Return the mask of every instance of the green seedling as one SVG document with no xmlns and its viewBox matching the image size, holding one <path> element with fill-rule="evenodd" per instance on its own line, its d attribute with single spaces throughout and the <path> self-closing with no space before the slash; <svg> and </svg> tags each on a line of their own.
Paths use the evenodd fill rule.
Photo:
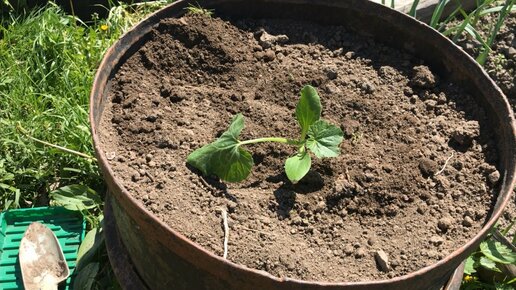
<svg viewBox="0 0 516 290">
<path fill-rule="evenodd" d="M 285 172 L 291 182 L 296 183 L 307 174 L 311 166 L 311 151 L 317 158 L 334 157 L 339 156 L 339 146 L 343 139 L 342 130 L 338 127 L 320 119 L 322 108 L 319 95 L 314 87 L 307 85 L 301 91 L 301 96 L 296 108 L 295 115 L 301 129 L 299 139 L 290 139 L 278 137 L 266 137 L 242 141 L 238 140 L 244 125 L 244 118 L 242 114 L 235 115 L 229 127 L 217 140 L 194 151 L 187 158 L 187 163 L 201 171 L 205 175 L 217 175 L 220 179 L 230 182 L 238 182 L 247 178 L 254 163 L 251 153 L 242 147 L 246 145 L 264 142 L 276 142 L 296 146 L 298 151 L 285 161 Z"/>
</svg>

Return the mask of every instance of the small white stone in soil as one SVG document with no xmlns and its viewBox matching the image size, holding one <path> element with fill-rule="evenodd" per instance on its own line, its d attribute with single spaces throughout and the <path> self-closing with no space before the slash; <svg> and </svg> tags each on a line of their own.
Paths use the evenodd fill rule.
<svg viewBox="0 0 516 290">
<path fill-rule="evenodd" d="M 495 184 L 499 181 L 500 177 L 500 174 L 498 170 L 496 170 L 494 171 L 488 175 L 488 179 L 490 183 L 494 185 Z"/>
<path fill-rule="evenodd" d="M 375 258 L 380 271 L 387 272 L 390 270 L 388 255 L 382 250 L 380 250 L 375 252 Z"/>
</svg>

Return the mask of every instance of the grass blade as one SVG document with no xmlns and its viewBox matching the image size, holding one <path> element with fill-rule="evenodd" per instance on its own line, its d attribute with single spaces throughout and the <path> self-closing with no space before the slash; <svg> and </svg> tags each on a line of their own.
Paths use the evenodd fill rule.
<svg viewBox="0 0 516 290">
<path fill-rule="evenodd" d="M 516 0 L 506 0 L 506 1 L 501 10 L 498 19 L 493 28 L 491 31 L 489 38 L 487 41 L 487 47 L 491 47 L 504 21 L 508 14 L 512 9 L 513 5 Z M 484 66 L 485 63 L 487 59 L 487 57 L 490 51 L 489 49 L 483 49 L 483 50 L 477 58 L 477 61 L 480 65 Z"/>
<path fill-rule="evenodd" d="M 491 49 L 485 41 L 480 34 L 474 27 L 469 24 L 467 24 L 464 28 L 465 31 L 482 44 L 483 48 L 487 50 L 491 51 Z"/>
<path fill-rule="evenodd" d="M 415 18 L 416 17 L 417 7 L 419 3 L 419 0 L 414 0 L 414 2 L 413 2 L 409 12 L 408 14 L 413 17 Z"/>
<path fill-rule="evenodd" d="M 430 24 L 429 24 L 432 28 L 437 29 L 438 25 L 445 7 L 449 2 L 449 0 L 439 0 L 439 1 L 432 15 L 431 19 Z"/>
<path fill-rule="evenodd" d="M 503 7 L 504 6 L 496 6 L 498 7 L 494 7 L 487 9 L 484 10 L 479 13 L 480 16 L 484 16 L 492 13 L 496 13 L 502 11 Z M 516 7 L 512 7 L 510 10 L 510 12 L 516 12 Z"/>
</svg>

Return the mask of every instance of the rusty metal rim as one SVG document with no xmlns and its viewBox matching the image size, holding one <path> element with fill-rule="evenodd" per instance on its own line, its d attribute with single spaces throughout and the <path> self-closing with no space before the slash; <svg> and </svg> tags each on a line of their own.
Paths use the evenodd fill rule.
<svg viewBox="0 0 516 290">
<path fill-rule="evenodd" d="M 186 7 L 187 3 L 196 1 L 179 0 L 155 12 L 136 25 L 108 49 L 95 76 L 92 91 L 90 95 L 90 122 L 94 148 L 101 167 L 108 171 L 103 173 L 112 176 L 115 185 L 123 196 L 131 206 L 150 218 L 153 222 L 166 231 L 166 234 L 175 236 L 193 248 L 224 265 L 241 270 L 279 282 L 291 281 L 300 285 L 335 286 L 361 286 L 387 284 L 415 278 L 445 264 L 450 260 L 460 255 L 465 250 L 480 241 L 481 237 L 486 236 L 488 231 L 492 228 L 510 199 L 511 191 L 516 182 L 516 175 L 507 176 L 507 171 L 512 170 L 507 167 L 502 180 L 510 179 L 506 186 L 501 188 L 499 192 L 505 189 L 509 191 L 507 195 L 500 203 L 500 207 L 494 210 L 489 220 L 476 235 L 465 244 L 438 262 L 405 275 L 395 277 L 390 279 L 354 282 L 333 282 L 315 281 L 286 278 L 281 278 L 268 273 L 226 260 L 212 253 L 173 229 L 158 218 L 135 199 L 118 180 L 114 179 L 114 173 L 110 167 L 106 157 L 99 145 L 100 144 L 92 112 L 94 111 L 94 92 L 101 87 L 101 68 L 110 67 L 108 63 L 108 56 L 115 53 L 115 49 L 120 42 L 124 40 L 131 31 L 151 24 L 151 20 L 157 20 L 159 15 L 169 10 L 176 8 Z M 429 27 L 425 24 L 404 14 L 376 3 L 372 2 L 367 5 L 377 6 L 376 8 L 386 14 L 399 14 L 395 17 L 401 17 L 415 25 Z M 480 66 L 474 62 L 479 74 L 483 74 L 503 97 L 507 107 L 509 107 L 508 100 L 494 82 Z M 436 31 L 437 38 L 460 50 L 453 42 Z M 511 112 L 507 121 L 511 124 L 513 135 L 516 135 L 516 123 Z M 315 4 L 309 0 L 286 0 L 290 4 Z M 318 1 L 317 5 L 323 5 L 335 7 L 335 3 L 329 5 L 323 1 Z M 136 212 L 127 212 L 133 218 L 138 218 Z M 463 55 L 473 62 L 472 58 L 461 50 Z M 222 0 L 215 3 L 231 2 L 231 0 Z M 162 233 L 158 239 L 165 241 Z M 213 269 L 205 268 L 208 272 L 213 272 Z M 114 195 L 117 200 L 120 196 Z"/>
<path fill-rule="evenodd" d="M 114 273 L 122 289 L 129 290 L 148 290 L 148 288 L 135 270 L 129 254 L 122 241 L 120 238 L 118 231 L 109 196 L 112 194 L 107 191 L 104 209 L 104 228 L 103 228 L 107 253 Z"/>
</svg>

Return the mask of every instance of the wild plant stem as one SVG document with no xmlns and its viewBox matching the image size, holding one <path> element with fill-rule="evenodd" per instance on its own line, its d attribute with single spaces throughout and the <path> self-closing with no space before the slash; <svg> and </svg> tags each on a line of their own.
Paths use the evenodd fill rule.
<svg viewBox="0 0 516 290">
<path fill-rule="evenodd" d="M 301 142 L 297 140 L 287 139 L 288 138 L 274 137 L 263 137 L 265 138 L 260 138 L 242 141 L 238 144 L 241 145 L 245 145 L 258 143 L 269 142 L 274 142 L 287 144 L 294 145 L 300 145 Z"/>
<path fill-rule="evenodd" d="M 87 154 L 74 150 L 44 141 L 39 139 L 32 136 L 20 125 L 18 125 L 17 128 L 21 133 L 31 140 L 41 144 L 44 145 L 60 150 L 64 152 L 76 155 L 93 161 L 96 162 L 97 160 L 96 158 Z"/>
</svg>

